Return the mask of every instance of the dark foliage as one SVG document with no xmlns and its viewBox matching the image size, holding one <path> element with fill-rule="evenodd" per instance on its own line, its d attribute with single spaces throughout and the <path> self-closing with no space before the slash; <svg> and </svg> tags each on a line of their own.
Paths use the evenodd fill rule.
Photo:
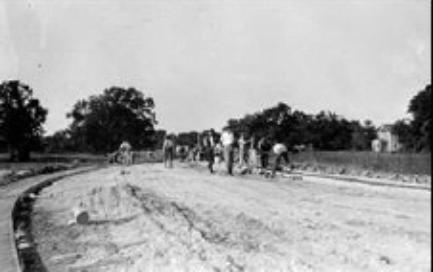
<svg viewBox="0 0 433 272">
<path fill-rule="evenodd" d="M 176 144 L 178 145 L 182 145 L 193 146 L 197 144 L 197 140 L 199 135 L 199 132 L 193 131 L 189 132 L 185 132 L 177 134 L 176 139 Z"/>
<path fill-rule="evenodd" d="M 47 110 L 41 106 L 39 100 L 33 97 L 33 90 L 28 86 L 16 80 L 4 81 L 0 86 L 0 137 L 7 146 L 10 153 L 10 160 L 26 161 L 30 159 L 30 151 L 40 149 L 40 140 L 43 133 L 42 124 L 46 121 Z"/>
<path fill-rule="evenodd" d="M 167 134 L 168 133 L 164 130 L 156 130 L 151 137 L 151 148 L 154 149 L 162 149 L 164 139 Z"/>
<path fill-rule="evenodd" d="M 62 138 L 69 137 L 68 142 L 76 151 L 101 153 L 115 150 L 123 140 L 129 141 L 135 149 L 150 148 L 154 143 L 154 126 L 156 123 L 154 109 L 155 105 L 152 97 L 145 97 L 142 92 L 133 88 L 128 88 L 112 87 L 105 90 L 102 95 L 91 96 L 86 100 L 80 100 L 74 105 L 73 109 L 67 116 L 73 120 L 68 132 L 66 135 L 56 135 Z"/>
<path fill-rule="evenodd" d="M 345 150 L 349 149 L 366 150 L 370 148 L 370 143 L 376 136 L 375 128 L 370 121 L 366 121 L 363 126 L 357 121 L 349 121 L 339 116 L 334 113 L 322 111 L 316 115 L 307 114 L 301 111 L 292 111 L 291 107 L 283 103 L 280 103 L 275 106 L 256 113 L 247 115 L 243 118 L 239 119 L 229 119 L 227 126 L 237 134 L 243 133 L 247 137 L 253 136 L 257 139 L 264 136 L 273 141 L 283 142 L 291 147 L 302 144 L 307 145 L 312 145 L 315 149 L 324 150 Z"/>
<path fill-rule="evenodd" d="M 432 100 L 431 85 L 427 85 L 424 89 L 417 93 L 409 102 L 408 111 L 412 116 L 412 120 L 399 120 L 393 124 L 393 132 L 397 134 L 401 143 L 403 144 L 403 148 L 408 151 L 431 151 L 431 112 Z"/>
</svg>

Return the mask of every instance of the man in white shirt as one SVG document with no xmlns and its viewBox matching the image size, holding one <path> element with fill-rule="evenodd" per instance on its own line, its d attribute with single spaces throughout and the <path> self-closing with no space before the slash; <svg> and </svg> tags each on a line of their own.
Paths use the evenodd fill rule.
<svg viewBox="0 0 433 272">
<path fill-rule="evenodd" d="M 224 150 L 224 159 L 226 164 L 227 172 L 229 175 L 233 175 L 233 152 L 234 136 L 232 132 L 228 129 L 227 128 L 223 130 L 221 137 L 221 142 L 223 146 Z"/>
<path fill-rule="evenodd" d="M 168 168 L 172 168 L 173 166 L 174 150 L 175 152 L 174 140 L 172 135 L 167 135 L 164 140 L 163 145 L 163 150 L 164 162 L 164 166 Z"/>
<path fill-rule="evenodd" d="M 132 164 L 132 148 L 128 141 L 123 141 L 120 146 L 119 148 L 119 152 L 122 164 L 127 166 L 131 164 Z"/>
<path fill-rule="evenodd" d="M 239 167 L 243 167 L 246 163 L 246 149 L 245 149 L 248 142 L 245 138 L 243 132 L 239 138 L 238 142 L 239 150 Z"/>
<path fill-rule="evenodd" d="M 260 165 L 259 160 L 259 158 L 256 147 L 256 141 L 255 136 L 252 136 L 249 141 L 248 160 L 248 164 L 250 169 L 253 169 L 259 166 Z"/>
<path fill-rule="evenodd" d="M 271 177 L 275 177 L 276 172 L 279 167 L 280 167 L 281 161 L 283 158 L 286 164 L 288 164 L 289 163 L 288 150 L 285 144 L 281 143 L 277 143 L 273 145 L 272 149 L 272 153 L 273 153 L 275 157 L 274 161 L 274 165 L 273 165 Z"/>
</svg>

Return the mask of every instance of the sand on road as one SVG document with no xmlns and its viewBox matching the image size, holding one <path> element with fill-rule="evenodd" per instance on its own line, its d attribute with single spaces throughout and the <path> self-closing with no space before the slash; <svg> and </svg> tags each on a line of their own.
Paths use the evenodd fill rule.
<svg viewBox="0 0 433 272">
<path fill-rule="evenodd" d="M 430 271 L 431 219 L 431 191 L 364 185 L 305 176 L 304 180 L 291 180 L 280 177 L 272 181 L 254 176 L 231 177 L 220 174 L 211 175 L 202 170 L 179 166 L 168 170 L 157 164 L 144 164 L 130 167 L 128 175 L 122 175 L 119 166 L 67 178 L 43 190 L 34 206 L 32 228 L 39 252 L 49 271 L 292 271 Z M 81 204 L 89 210 L 91 220 L 88 225 L 67 224 L 72 218 L 72 207 Z"/>
</svg>

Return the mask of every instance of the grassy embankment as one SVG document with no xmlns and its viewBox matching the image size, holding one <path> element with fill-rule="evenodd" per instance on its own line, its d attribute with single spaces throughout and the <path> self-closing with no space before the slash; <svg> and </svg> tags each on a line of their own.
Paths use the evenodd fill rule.
<svg viewBox="0 0 433 272">
<path fill-rule="evenodd" d="M 0 186 L 3 186 L 20 179 L 36 175 L 51 173 L 83 166 L 103 163 L 107 160 L 104 156 L 87 154 L 32 154 L 30 162 L 9 162 L 9 155 L 4 153 L 0 155 Z"/>
<path fill-rule="evenodd" d="M 291 160 L 295 163 L 296 168 L 308 171 L 330 174 L 341 174 L 392 179 L 407 182 L 420 182 L 425 183 L 430 181 L 431 175 L 431 154 L 397 153 L 393 154 L 387 153 L 345 151 L 333 152 L 317 151 L 315 152 L 303 152 L 291 155 Z M 32 154 L 32 161 L 23 163 L 14 163 L 8 162 L 8 154 L 0 154 L 0 180 L 1 178 L 1 173 L 7 171 L 17 173 L 21 171 L 30 171 L 33 173 L 43 173 L 49 171 L 61 170 L 73 167 L 98 163 L 105 163 L 108 157 L 103 155 L 84 154 L 79 153 L 75 154 Z M 135 163 L 152 162 L 158 162 L 162 161 L 162 155 L 160 150 L 152 152 L 141 151 L 135 153 Z"/>
<path fill-rule="evenodd" d="M 380 178 L 385 177 L 397 180 L 405 181 L 426 182 L 431 176 L 431 154 L 401 153 L 384 153 L 362 152 L 349 151 L 327 152 L 305 152 L 292 155 L 292 159 L 299 168 L 306 170 L 317 172 L 325 172 L 331 174 L 336 174 L 359 175 L 370 177 L 376 177 Z"/>
</svg>

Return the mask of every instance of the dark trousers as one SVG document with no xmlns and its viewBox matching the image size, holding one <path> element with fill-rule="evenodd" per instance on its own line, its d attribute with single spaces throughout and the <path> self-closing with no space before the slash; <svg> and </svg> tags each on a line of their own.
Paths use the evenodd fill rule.
<svg viewBox="0 0 433 272">
<path fill-rule="evenodd" d="M 214 172 L 213 167 L 215 159 L 215 156 L 214 151 L 212 147 L 208 147 L 207 149 L 206 147 L 205 153 L 206 159 L 208 163 L 208 168 L 211 174 L 212 173 Z"/>
<path fill-rule="evenodd" d="M 289 162 L 288 155 L 285 153 L 284 153 L 277 155 L 275 158 L 272 170 L 272 176 L 275 176 L 275 174 L 278 169 L 280 165 L 282 160 L 284 160 L 287 165 Z"/>
<path fill-rule="evenodd" d="M 233 159 L 234 161 L 233 154 L 233 147 L 230 145 L 224 147 L 224 159 L 226 164 L 227 172 L 230 175 L 234 174 L 233 173 Z"/>
<path fill-rule="evenodd" d="M 164 163 L 165 167 L 173 168 L 173 162 L 174 152 L 173 148 L 166 148 L 164 151 Z"/>
<path fill-rule="evenodd" d="M 262 169 L 263 168 L 267 168 L 269 160 L 269 156 L 268 152 L 261 152 L 260 157 L 260 161 Z"/>
</svg>

